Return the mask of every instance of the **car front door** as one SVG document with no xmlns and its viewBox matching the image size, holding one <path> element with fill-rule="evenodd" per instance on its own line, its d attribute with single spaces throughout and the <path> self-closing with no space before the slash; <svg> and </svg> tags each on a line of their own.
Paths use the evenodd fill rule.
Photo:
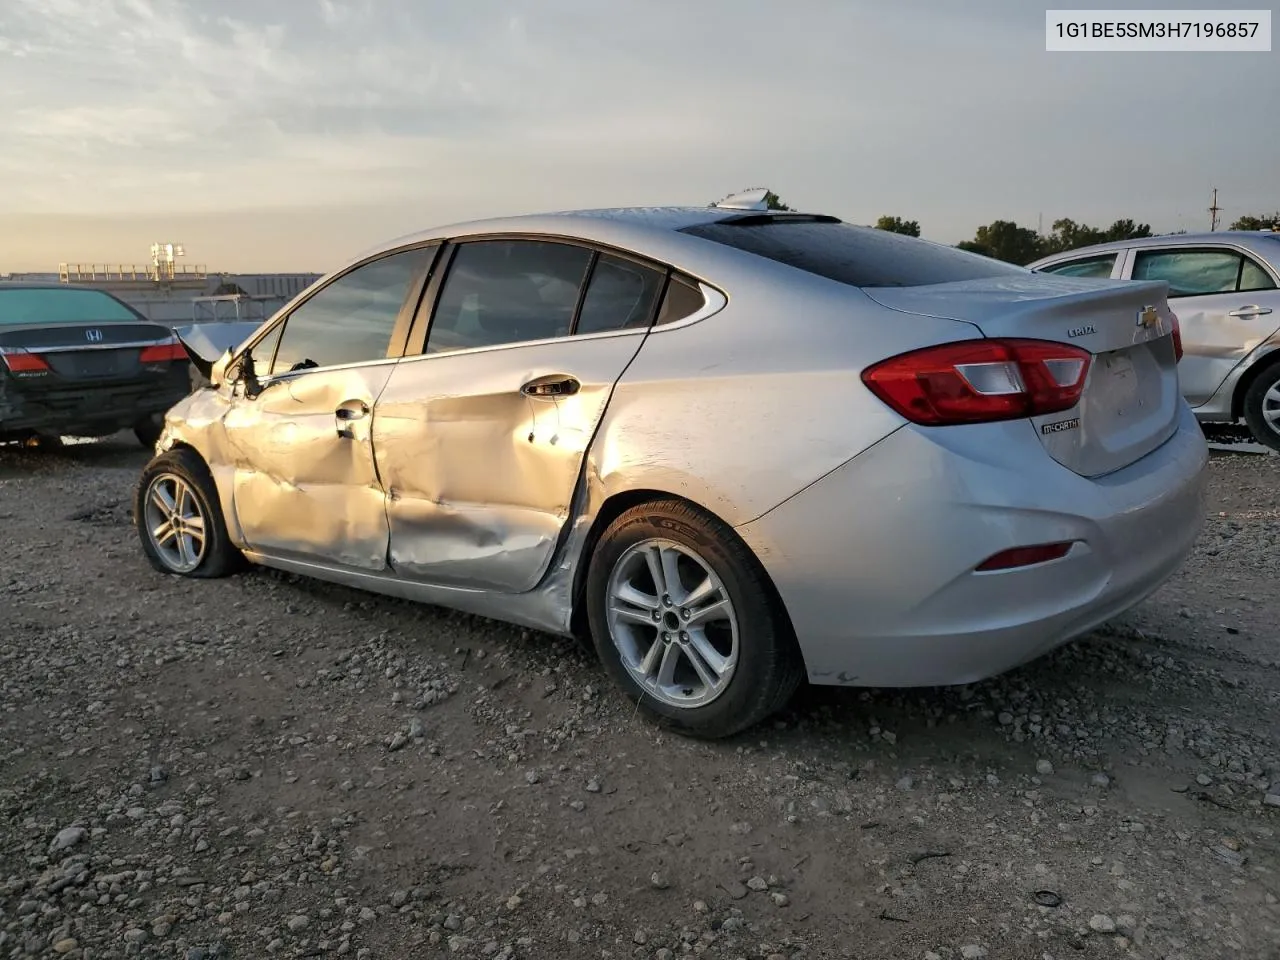
<svg viewBox="0 0 1280 960">
<path fill-rule="evenodd" d="M 425 583 L 516 593 L 533 588 L 547 568 L 570 511 L 583 460 L 616 383 L 641 346 L 659 308 L 668 274 L 664 268 L 568 243 L 520 239 L 476 239 L 451 247 L 448 268 L 429 290 L 408 353 L 396 366 L 377 406 L 373 429 L 378 471 L 387 489 L 391 565 L 399 576 Z"/>
<path fill-rule="evenodd" d="M 233 510 L 250 549 L 260 554 L 376 572 L 386 568 L 388 536 L 384 494 L 375 468 L 371 438 L 371 413 L 390 376 L 437 246 L 407 249 L 360 264 L 320 288 L 250 346 L 250 355 L 236 363 L 242 370 L 232 387 L 235 395 L 223 421 L 229 455 L 234 465 Z"/>
<path fill-rule="evenodd" d="M 1135 280 L 1165 280 L 1169 286 L 1169 304 L 1179 318 L 1184 354 L 1178 368 L 1182 394 L 1193 409 L 1208 402 L 1235 367 L 1280 327 L 1276 279 L 1262 262 L 1239 248 L 1198 244 L 1185 246 L 1165 246 L 1134 250 L 1129 277 Z"/>
</svg>

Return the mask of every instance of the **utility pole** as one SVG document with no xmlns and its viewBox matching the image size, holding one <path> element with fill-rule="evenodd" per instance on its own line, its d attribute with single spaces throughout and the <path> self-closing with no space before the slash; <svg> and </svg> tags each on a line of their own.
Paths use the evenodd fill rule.
<svg viewBox="0 0 1280 960">
<path fill-rule="evenodd" d="M 1211 232 L 1216 231 L 1219 221 L 1219 214 L 1221 209 L 1218 205 L 1217 197 L 1218 193 L 1216 186 L 1213 190 L 1212 206 L 1208 209 L 1211 214 Z"/>
</svg>

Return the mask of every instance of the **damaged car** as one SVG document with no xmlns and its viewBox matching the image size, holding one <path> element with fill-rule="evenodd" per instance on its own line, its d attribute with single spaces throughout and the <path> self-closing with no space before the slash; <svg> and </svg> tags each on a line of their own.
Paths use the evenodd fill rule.
<svg viewBox="0 0 1280 960">
<path fill-rule="evenodd" d="M 1178 331 L 1161 282 L 1126 284 L 1044 275 L 922 240 L 845 223 L 833 216 L 768 210 L 758 194 L 707 207 L 622 209 L 514 217 L 438 228 L 382 245 L 316 283 L 252 333 L 208 341 L 200 361 L 210 383 L 170 410 L 156 456 L 141 473 L 134 509 L 142 551 L 160 572 L 216 578 L 251 563 L 580 638 L 595 649 L 615 683 L 653 717 L 697 737 L 728 737 L 779 710 L 801 683 L 894 687 L 966 684 L 1032 660 L 1131 608 L 1166 582 L 1187 556 L 1201 526 L 1208 447 L 1178 387 Z"/>
<path fill-rule="evenodd" d="M 164 412 L 191 390 L 189 355 L 169 327 L 148 320 L 134 308 L 106 291 L 55 284 L 4 282 L 0 284 L 0 442 L 19 442 L 40 446 L 58 446 L 63 436 L 100 437 L 131 429 L 142 444 L 153 447 L 162 429 Z"/>
</svg>

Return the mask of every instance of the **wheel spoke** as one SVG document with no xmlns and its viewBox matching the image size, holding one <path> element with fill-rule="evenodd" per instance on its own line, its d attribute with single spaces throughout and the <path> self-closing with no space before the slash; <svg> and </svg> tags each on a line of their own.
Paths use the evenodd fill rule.
<svg viewBox="0 0 1280 960">
<path fill-rule="evenodd" d="M 660 598 L 667 593 L 668 589 L 666 581 L 661 547 L 655 544 L 651 546 L 645 551 L 644 558 L 654 584 L 656 596 Z"/>
<path fill-rule="evenodd" d="M 191 532 L 203 541 L 204 533 L 204 519 L 199 513 L 195 513 L 190 516 L 184 518 L 184 526 Z"/>
<path fill-rule="evenodd" d="M 713 674 L 708 664 L 703 660 L 702 652 L 691 643 L 683 649 L 684 655 L 693 667 L 702 683 L 710 690 L 717 688 L 719 684 L 719 676 Z"/>
<path fill-rule="evenodd" d="M 660 547 L 659 554 L 663 571 L 664 585 L 664 593 L 669 596 L 672 603 L 682 603 L 686 592 L 681 581 L 678 565 L 679 555 L 675 550 Z"/>
<path fill-rule="evenodd" d="M 176 537 L 176 542 L 179 564 L 185 566 L 190 564 L 192 559 L 192 554 L 188 538 L 185 535 L 181 534 Z"/>
<path fill-rule="evenodd" d="M 719 588 L 708 574 L 701 581 L 695 588 L 687 593 L 681 600 L 681 605 L 690 608 L 698 607 L 719 594 Z"/>
<path fill-rule="evenodd" d="M 702 626 L 710 622 L 722 619 L 728 615 L 730 605 L 726 599 L 721 598 L 692 610 L 686 625 L 690 627 Z"/>
<path fill-rule="evenodd" d="M 152 490 L 152 499 L 157 508 L 167 515 L 172 516 L 176 511 L 177 505 L 173 496 L 170 492 L 165 489 L 163 484 L 156 484 Z"/>
<path fill-rule="evenodd" d="M 637 668 L 642 677 L 648 678 L 653 676 L 657 668 L 660 659 L 667 648 L 660 636 L 655 634 L 654 638 L 645 656 Z"/>
<path fill-rule="evenodd" d="M 167 520 L 152 529 L 152 534 L 153 542 L 158 546 L 163 545 L 175 536 L 175 532 L 171 521 Z"/>
<path fill-rule="evenodd" d="M 681 649 L 676 643 L 665 644 L 661 662 L 656 679 L 659 686 L 664 687 L 671 686 L 674 682 L 674 677 L 681 655 Z"/>
<path fill-rule="evenodd" d="M 613 604 L 611 609 L 615 616 L 621 621 L 636 625 L 642 625 L 652 628 L 656 626 L 652 613 L 645 610 L 622 604 Z"/>
<path fill-rule="evenodd" d="M 689 646 L 696 669 L 700 660 L 714 675 L 715 681 L 707 681 L 710 685 L 716 685 L 731 664 L 730 660 L 721 654 L 710 641 L 703 630 L 699 629 L 689 631 Z"/>
<path fill-rule="evenodd" d="M 622 583 L 617 586 L 613 592 L 615 598 L 632 607 L 651 612 L 660 609 L 660 597 L 651 596 L 642 592 L 629 583 Z"/>
</svg>

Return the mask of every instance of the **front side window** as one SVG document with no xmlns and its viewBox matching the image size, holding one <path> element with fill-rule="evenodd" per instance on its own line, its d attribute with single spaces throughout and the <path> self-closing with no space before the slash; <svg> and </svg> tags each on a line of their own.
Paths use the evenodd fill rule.
<svg viewBox="0 0 1280 960">
<path fill-rule="evenodd" d="M 428 247 L 399 252 L 362 265 L 333 281 L 304 302 L 286 318 L 271 370 L 273 375 L 314 366 L 325 367 L 385 359 L 400 311 L 416 280 L 435 253 L 435 248 Z"/>
<path fill-rule="evenodd" d="M 1227 250 L 1176 250 L 1139 251 L 1134 265 L 1132 280 L 1161 280 L 1168 283 L 1170 298 L 1275 288 L 1275 284 L 1261 267 L 1239 253 Z"/>
<path fill-rule="evenodd" d="M 587 248 L 556 242 L 525 240 L 485 240 L 460 243 L 441 289 L 428 332 L 426 353 L 435 353 L 568 336 L 571 330 L 582 287 L 592 255 Z"/>
<path fill-rule="evenodd" d="M 1041 272 L 1064 276 L 1094 278 L 1110 278 L 1112 274 L 1117 255 L 1112 253 L 1107 255 L 1069 261 L 1041 268 Z"/>
</svg>

